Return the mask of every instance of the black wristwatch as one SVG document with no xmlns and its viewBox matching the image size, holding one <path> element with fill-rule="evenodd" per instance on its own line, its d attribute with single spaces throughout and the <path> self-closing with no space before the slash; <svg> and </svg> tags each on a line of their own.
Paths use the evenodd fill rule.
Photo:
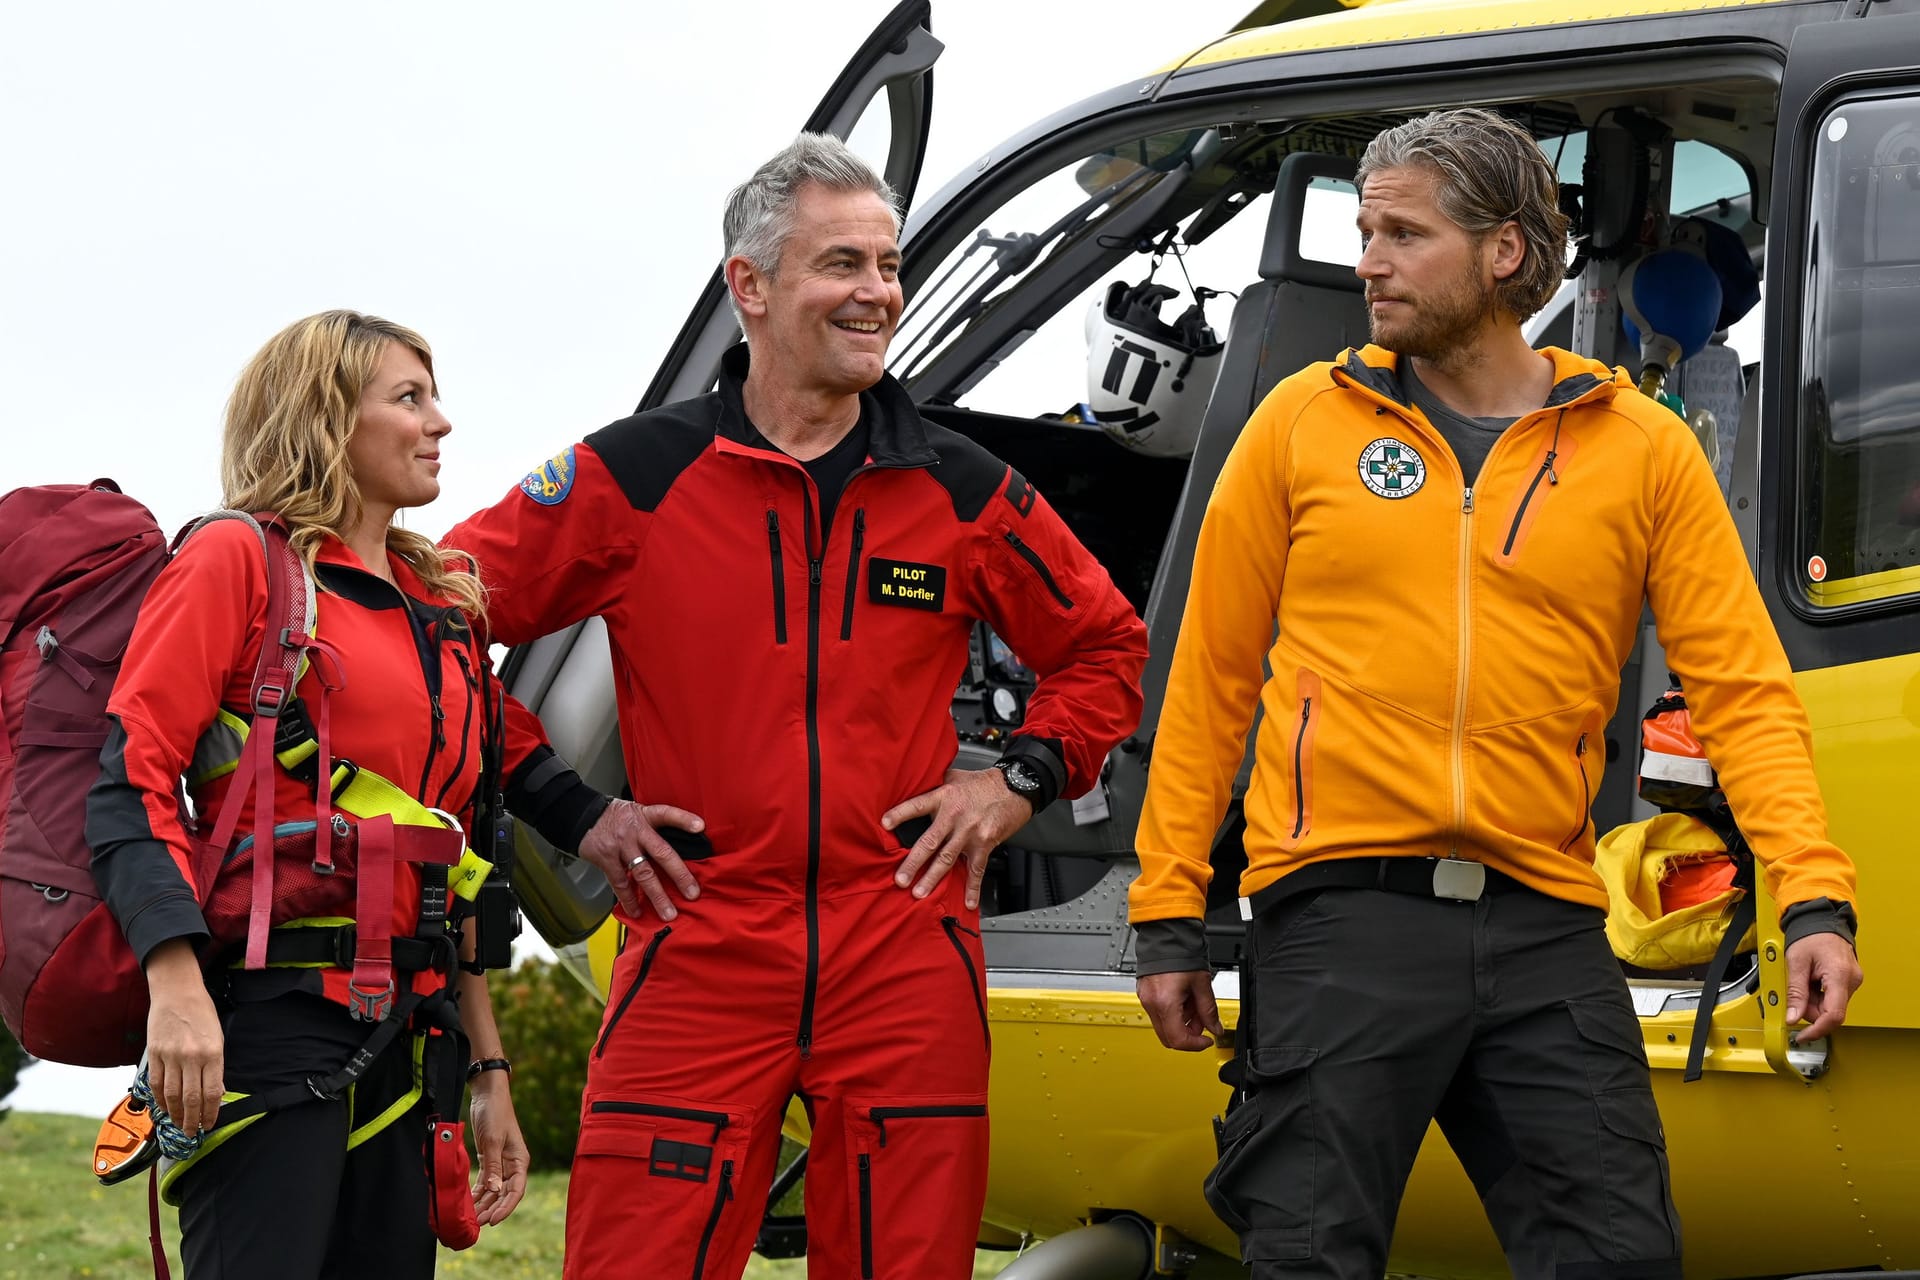
<svg viewBox="0 0 1920 1280">
<path fill-rule="evenodd" d="M 1043 789 L 1043 780 L 1033 765 L 1022 759 L 1015 757 L 997 761 L 992 767 L 1000 771 L 1009 789 L 1015 794 L 1027 800 L 1037 813 L 1039 806 L 1039 798 Z"/>
</svg>

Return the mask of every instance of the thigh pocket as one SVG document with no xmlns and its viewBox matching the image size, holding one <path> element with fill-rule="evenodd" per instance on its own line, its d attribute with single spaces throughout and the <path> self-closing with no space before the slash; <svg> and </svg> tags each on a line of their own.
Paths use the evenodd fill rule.
<svg viewBox="0 0 1920 1280">
<path fill-rule="evenodd" d="M 1573 1000 L 1566 1003 L 1580 1042 L 1580 1049 L 1592 1091 L 1597 1095 L 1627 1089 L 1650 1090 L 1650 1072 L 1638 1019 L 1627 1004 L 1623 993 L 1620 1003 L 1602 1000 Z"/>
<path fill-rule="evenodd" d="M 1601 1092 L 1594 1098 L 1602 1126 L 1600 1164 L 1614 1247 L 1622 1258 L 1649 1259 L 1677 1258 L 1680 1253 L 1680 1231 L 1677 1212 L 1672 1200 L 1664 1133 L 1650 1087 Z"/>
<path fill-rule="evenodd" d="M 735 1184 L 743 1170 L 752 1124 L 752 1111 L 657 1095 L 602 1097 L 589 1103 L 582 1124 L 575 1162 L 606 1161 L 595 1175 L 606 1185 L 618 1185 L 635 1198 L 650 1222 L 684 1231 L 697 1242 L 691 1265 L 692 1280 L 700 1280 L 723 1216 L 734 1211 Z"/>
<path fill-rule="evenodd" d="M 985 1094 L 957 1094 L 897 1098 L 861 1097 L 847 1099 L 848 1144 L 852 1199 L 857 1213 L 861 1280 L 899 1272 L 905 1260 L 886 1257 L 887 1241 L 877 1238 L 876 1223 L 889 1226 L 888 1235 L 898 1235 L 903 1224 L 916 1224 L 941 1215 L 940 1206 L 956 1197 L 971 1204 L 986 1179 L 989 1134 Z M 969 1246 L 978 1223 L 966 1221 L 958 1247 L 963 1252 Z"/>
<path fill-rule="evenodd" d="M 1638 1020 L 1623 1003 L 1569 1000 L 1568 1008 L 1576 1029 L 1599 1123 L 1594 1133 L 1599 1146 L 1595 1159 L 1607 1210 L 1607 1231 L 1620 1258 L 1677 1258 L 1680 1246 L 1679 1220 L 1672 1199 L 1664 1133 L 1659 1117 Z"/>
<path fill-rule="evenodd" d="M 1205 1197 L 1219 1218 L 1241 1238 L 1243 1262 L 1302 1260 L 1310 1257 L 1315 1175 L 1316 1143 L 1310 1069 L 1318 1051 L 1307 1047 L 1271 1046 L 1252 1050 L 1246 1074 L 1251 1095 L 1228 1117 L 1219 1134 L 1220 1159 L 1203 1184 Z"/>
</svg>

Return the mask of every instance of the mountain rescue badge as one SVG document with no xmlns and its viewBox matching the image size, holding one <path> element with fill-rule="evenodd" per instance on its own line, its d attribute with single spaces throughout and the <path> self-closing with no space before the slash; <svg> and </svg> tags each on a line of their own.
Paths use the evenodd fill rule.
<svg viewBox="0 0 1920 1280">
<path fill-rule="evenodd" d="M 1410 496 L 1421 488 L 1426 478 L 1426 466 L 1419 454 L 1408 444 L 1393 438 L 1379 438 L 1367 445 L 1360 455 L 1358 469 L 1361 480 L 1371 492 L 1385 499 L 1401 499 Z"/>
<path fill-rule="evenodd" d="M 557 505 L 567 497 L 573 485 L 575 476 L 574 449 L 570 447 L 524 477 L 519 486 L 522 492 L 536 503 L 549 506 Z"/>
</svg>

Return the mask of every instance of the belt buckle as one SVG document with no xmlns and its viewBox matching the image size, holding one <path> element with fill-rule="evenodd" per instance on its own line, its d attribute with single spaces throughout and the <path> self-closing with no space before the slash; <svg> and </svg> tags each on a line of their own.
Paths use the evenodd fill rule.
<svg viewBox="0 0 1920 1280">
<path fill-rule="evenodd" d="M 1483 895 L 1486 877 L 1485 866 L 1480 862 L 1449 857 L 1436 859 L 1433 867 L 1432 888 L 1434 897 L 1462 901 L 1478 901 Z"/>
</svg>

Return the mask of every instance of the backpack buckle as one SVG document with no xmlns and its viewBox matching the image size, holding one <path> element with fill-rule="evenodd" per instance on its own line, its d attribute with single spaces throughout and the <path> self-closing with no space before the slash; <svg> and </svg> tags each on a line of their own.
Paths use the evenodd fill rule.
<svg viewBox="0 0 1920 1280">
<path fill-rule="evenodd" d="M 347 970 L 352 969 L 357 951 L 357 924 L 345 924 L 332 929 L 331 950 L 332 954 L 331 963 L 336 967 Z"/>
<path fill-rule="evenodd" d="M 330 787 L 335 804 L 339 803 L 341 795 L 352 786 L 361 771 L 359 766 L 345 757 L 335 757 L 332 762 L 335 780 Z"/>
<path fill-rule="evenodd" d="M 285 704 L 287 691 L 284 685 L 273 684 L 263 684 L 254 692 L 253 705 L 253 714 L 257 716 L 267 715 L 276 716 Z"/>
<path fill-rule="evenodd" d="M 350 1014 L 354 1019 L 371 1023 L 378 1023 L 384 1020 L 392 1010 L 394 1004 L 395 986 L 390 978 L 381 989 L 364 989 L 350 979 L 348 986 L 349 1006 Z"/>
</svg>

